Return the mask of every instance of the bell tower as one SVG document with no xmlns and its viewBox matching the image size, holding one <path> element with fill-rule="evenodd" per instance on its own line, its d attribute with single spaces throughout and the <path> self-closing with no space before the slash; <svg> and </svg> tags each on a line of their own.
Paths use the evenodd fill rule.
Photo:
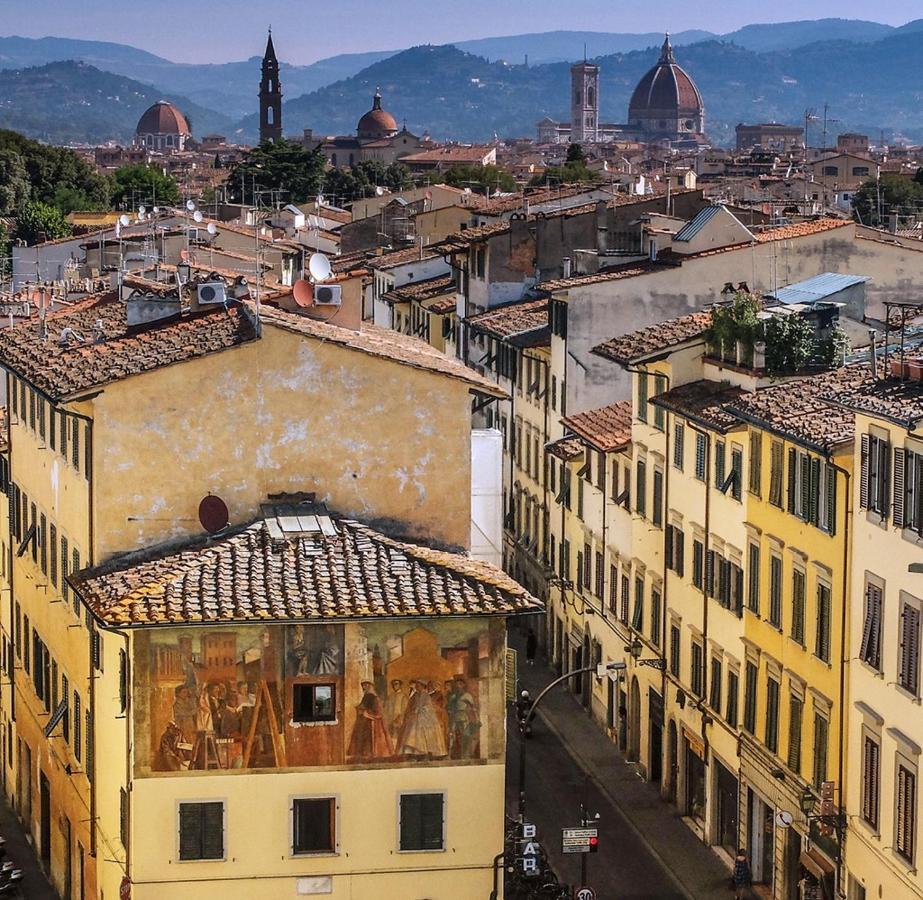
<svg viewBox="0 0 923 900">
<path fill-rule="evenodd" d="M 276 57 L 270 28 L 265 54 L 262 61 L 260 90 L 259 94 L 260 108 L 260 141 L 276 142 L 282 139 L 282 97 L 281 84 L 279 78 L 279 64 Z"/>
<path fill-rule="evenodd" d="M 571 142 L 580 144 L 597 142 L 599 121 L 599 66 L 584 61 L 571 66 L 572 93 L 571 100 Z"/>
</svg>

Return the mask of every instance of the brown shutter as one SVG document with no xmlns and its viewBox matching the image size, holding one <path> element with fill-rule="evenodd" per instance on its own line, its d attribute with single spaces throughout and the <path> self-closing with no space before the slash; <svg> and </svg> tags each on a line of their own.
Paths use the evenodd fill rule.
<svg viewBox="0 0 923 900">
<path fill-rule="evenodd" d="M 860 477 L 860 508 L 869 509 L 869 435 L 864 433 L 861 437 L 861 454 Z"/>
<path fill-rule="evenodd" d="M 893 458 L 893 521 L 896 526 L 901 527 L 905 526 L 905 464 L 906 464 L 904 448 L 894 448 Z"/>
</svg>

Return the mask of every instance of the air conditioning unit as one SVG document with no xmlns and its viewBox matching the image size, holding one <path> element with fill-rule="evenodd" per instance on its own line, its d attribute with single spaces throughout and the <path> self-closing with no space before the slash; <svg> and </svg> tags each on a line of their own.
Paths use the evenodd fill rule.
<svg viewBox="0 0 923 900">
<path fill-rule="evenodd" d="M 340 306 L 342 301 L 342 285 L 316 285 L 314 289 L 314 305 L 317 306 L 325 305 L 330 306 Z"/>
<path fill-rule="evenodd" d="M 222 282 L 208 282 L 197 285 L 197 300 L 200 305 L 217 304 L 226 304 L 227 300 L 226 291 L 226 285 Z"/>
</svg>

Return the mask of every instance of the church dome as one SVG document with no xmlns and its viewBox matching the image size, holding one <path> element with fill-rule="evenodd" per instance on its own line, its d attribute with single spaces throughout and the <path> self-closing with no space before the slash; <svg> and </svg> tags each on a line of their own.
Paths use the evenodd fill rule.
<svg viewBox="0 0 923 900">
<path fill-rule="evenodd" d="M 190 131 L 186 118 L 174 105 L 166 101 L 161 100 L 150 107 L 144 112 L 139 121 L 136 130 L 136 135 L 159 134 L 189 135 Z"/>
<path fill-rule="evenodd" d="M 704 106 L 700 92 L 691 77 L 677 64 L 667 34 L 658 63 L 643 76 L 632 95 L 629 106 L 629 119 L 632 124 L 651 118 L 659 119 L 676 117 L 690 119 L 703 116 Z"/>
<path fill-rule="evenodd" d="M 373 108 L 363 115 L 357 124 L 357 135 L 360 140 L 374 140 L 392 136 L 398 132 L 398 126 L 396 120 L 391 114 L 381 108 L 381 91 L 377 89 L 373 99 Z"/>
</svg>

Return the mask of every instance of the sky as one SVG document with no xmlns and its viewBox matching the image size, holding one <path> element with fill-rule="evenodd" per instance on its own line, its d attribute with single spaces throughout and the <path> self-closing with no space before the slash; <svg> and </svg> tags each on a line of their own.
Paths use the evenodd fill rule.
<svg viewBox="0 0 923 900">
<path fill-rule="evenodd" d="M 586 30 L 616 32 L 676 32 L 693 28 L 725 33 L 750 23 L 830 17 L 863 18 L 897 26 L 923 15 L 921 0 L 881 0 L 873 5 L 866 0 L 773 0 L 771 4 L 749 0 L 711 0 L 694 4 L 686 0 L 487 0 L 233 0 L 156 0 L 146 3 L 118 0 L 0 0 L 0 34 L 39 37 L 49 35 L 126 43 L 179 62 L 222 62 L 262 54 L 267 26 L 275 27 L 277 54 L 286 62 L 304 64 L 339 53 L 399 49 L 423 43 L 443 44 L 472 38 L 555 30 Z"/>
</svg>

